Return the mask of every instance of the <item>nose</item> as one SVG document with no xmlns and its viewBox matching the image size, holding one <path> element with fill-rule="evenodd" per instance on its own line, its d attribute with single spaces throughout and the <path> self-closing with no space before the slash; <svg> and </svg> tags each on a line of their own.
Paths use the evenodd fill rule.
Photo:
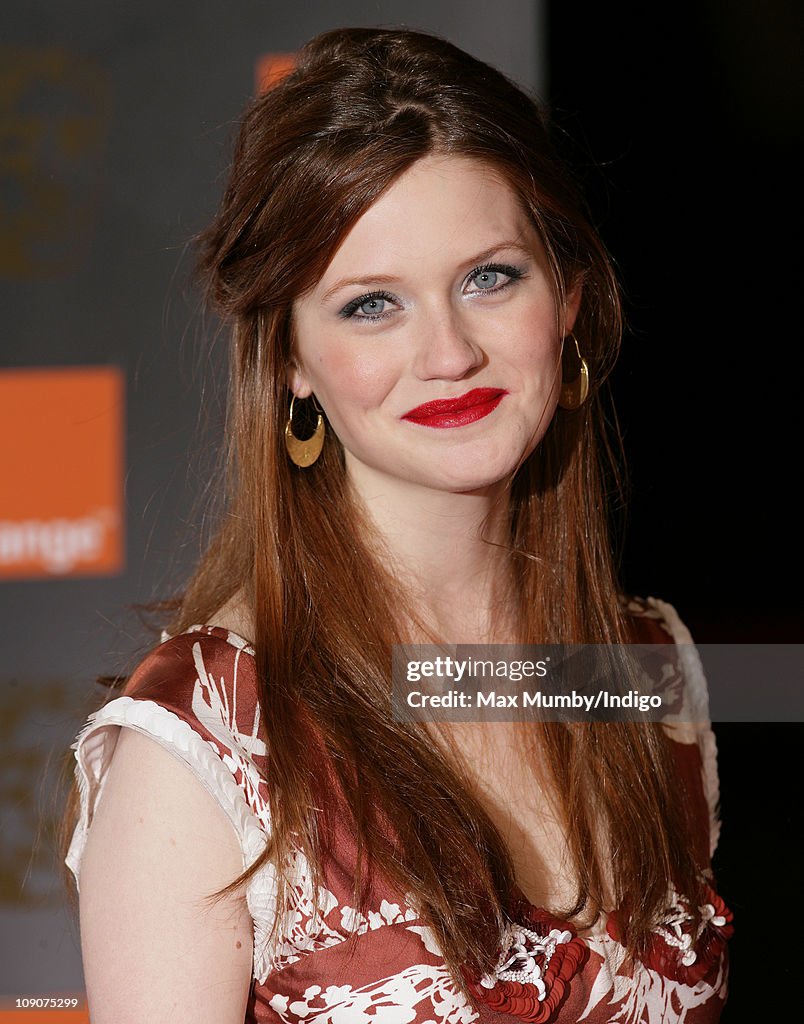
<svg viewBox="0 0 804 1024">
<path fill-rule="evenodd" d="M 422 380 L 438 379 L 459 380 L 484 363 L 485 356 L 483 350 L 470 333 L 469 326 L 463 323 L 455 310 L 440 310 L 423 317 L 419 326 L 420 340 L 413 370 Z"/>
</svg>

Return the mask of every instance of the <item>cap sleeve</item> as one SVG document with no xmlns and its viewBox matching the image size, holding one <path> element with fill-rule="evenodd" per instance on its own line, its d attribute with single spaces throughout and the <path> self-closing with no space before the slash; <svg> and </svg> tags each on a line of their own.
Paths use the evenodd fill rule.
<svg viewBox="0 0 804 1024">
<path fill-rule="evenodd" d="M 164 641 L 145 658 L 130 677 L 123 693 L 89 716 L 72 746 L 80 803 L 79 816 L 65 861 L 80 887 L 80 866 L 92 818 L 103 793 L 107 772 L 122 727 L 131 728 L 148 736 L 188 766 L 191 771 L 222 808 L 235 829 L 245 870 L 265 851 L 271 832 L 264 773 L 266 751 L 259 710 L 253 653 L 244 641 L 217 627 L 195 627 L 188 632 Z M 259 968 L 257 950 L 263 951 L 275 910 L 275 873 L 270 863 L 259 870 L 246 884 L 246 897 L 255 927 L 255 969 Z"/>
</svg>

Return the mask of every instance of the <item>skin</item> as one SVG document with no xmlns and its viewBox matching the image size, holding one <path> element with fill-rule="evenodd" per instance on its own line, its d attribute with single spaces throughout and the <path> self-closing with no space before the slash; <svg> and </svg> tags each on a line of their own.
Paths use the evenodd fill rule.
<svg viewBox="0 0 804 1024">
<path fill-rule="evenodd" d="M 432 156 L 422 159 L 400 177 L 356 223 L 316 286 L 294 304 L 295 358 L 288 371 L 288 385 L 300 399 L 315 394 L 344 449 L 349 478 L 370 513 L 397 571 L 406 579 L 430 623 L 452 641 L 491 639 L 493 612 L 499 601 L 501 552 L 481 539 L 481 526 L 490 540 L 502 540 L 510 476 L 542 439 L 555 412 L 559 395 L 561 338 L 572 329 L 580 300 L 580 288 L 571 293 L 566 309 L 557 309 L 543 244 L 512 188 L 484 162 L 453 156 Z M 404 413 L 431 400 L 458 397 L 478 387 L 504 388 L 507 393 L 493 413 L 465 426 L 439 430 L 403 419 Z M 354 310 L 355 301 L 373 293 L 375 297 Z M 521 276 L 506 275 L 500 268 L 513 267 Z M 486 276 L 472 272 L 486 266 Z"/>
<path fill-rule="evenodd" d="M 558 404 L 561 338 L 573 328 L 581 290 L 572 291 L 565 309 L 556 307 L 542 242 L 510 187 L 483 163 L 456 157 L 429 157 L 412 166 L 357 222 L 317 285 L 294 304 L 295 359 L 288 369 L 288 385 L 301 399 L 315 393 L 344 449 L 350 481 L 369 512 L 399 577 L 407 583 L 428 628 L 456 643 L 510 640 L 511 624 L 500 611 L 500 579 L 504 580 L 504 554 L 483 539 L 502 540 L 510 476 L 543 438 Z M 155 1020 L 217 1024 L 242 1022 L 251 979 L 251 922 L 242 889 L 212 908 L 202 898 L 232 881 L 244 867 L 231 822 L 186 766 L 147 737 L 125 728 L 120 734 L 90 831 L 81 869 L 81 935 L 87 988 L 94 1024 L 135 1024 Z M 549 796 L 536 787 L 523 793 L 518 743 L 508 723 L 465 728 L 459 742 L 479 796 L 509 844 L 520 885 L 538 905 L 571 893 L 560 826 L 549 814 Z M 401 419 L 405 412 L 433 399 L 457 397 L 481 386 L 506 390 L 494 412 L 466 426 L 440 430 Z M 340 315 L 350 302 L 376 290 L 390 293 L 379 320 Z M 252 633 L 243 600 L 231 602 L 210 620 L 246 637 Z M 521 277 L 506 276 L 501 266 L 515 267 Z M 516 814 L 507 796 L 517 793 Z M 472 273 L 481 264 L 487 276 Z"/>
<path fill-rule="evenodd" d="M 211 907 L 204 897 L 229 884 L 245 867 L 234 829 L 223 810 L 186 765 L 146 735 L 120 728 L 116 745 L 89 831 L 80 870 L 80 930 L 86 988 L 93 1024 L 139 1024 L 168 1020 L 177 1024 L 242 1024 L 251 980 L 253 927 L 242 889 Z"/>
<path fill-rule="evenodd" d="M 295 357 L 287 375 L 290 388 L 301 399 L 314 393 L 344 449 L 349 478 L 385 545 L 398 579 L 405 581 L 424 626 L 449 643 L 508 642 L 516 639 L 515 614 L 506 604 L 506 551 L 482 539 L 503 542 L 507 528 L 507 505 L 511 476 L 543 439 L 558 405 L 562 338 L 572 330 L 581 298 L 580 286 L 571 291 L 565 309 L 557 306 L 543 243 L 513 189 L 488 165 L 468 158 L 432 156 L 418 161 L 361 217 L 338 250 L 320 281 L 294 305 Z M 537 905 L 571 902 L 574 886 L 562 826 L 538 777 L 522 784 L 522 739 L 514 723 L 465 724 L 442 727 L 442 736 L 474 782 L 476 794 L 508 843 L 520 886 Z M 507 393 L 494 411 L 469 425 L 439 430 L 403 419 L 405 412 L 435 399 L 457 397 L 479 387 L 503 388 Z M 346 317 L 357 301 L 372 294 L 383 300 L 378 308 L 370 300 Z M 495 280 L 473 272 L 480 266 L 497 275 Z M 503 274 L 501 267 L 511 267 L 522 276 Z"/>
</svg>

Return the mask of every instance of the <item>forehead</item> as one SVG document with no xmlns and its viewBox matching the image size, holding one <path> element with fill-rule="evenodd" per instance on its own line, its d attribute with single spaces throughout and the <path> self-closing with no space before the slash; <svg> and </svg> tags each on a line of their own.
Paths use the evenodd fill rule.
<svg viewBox="0 0 804 1024">
<path fill-rule="evenodd" d="M 461 262 L 502 242 L 514 242 L 541 250 L 537 233 L 517 194 L 494 167 L 482 161 L 456 156 L 430 156 L 420 160 L 399 177 L 357 221 L 333 257 L 320 284 L 323 288 L 347 270 L 368 269 L 377 274 L 394 273 L 401 264 L 427 264 L 431 261 Z"/>
</svg>

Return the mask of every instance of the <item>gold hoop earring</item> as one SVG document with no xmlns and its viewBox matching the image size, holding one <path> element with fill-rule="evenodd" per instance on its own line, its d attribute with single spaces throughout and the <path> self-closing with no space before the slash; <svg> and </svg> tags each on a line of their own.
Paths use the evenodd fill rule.
<svg viewBox="0 0 804 1024">
<path fill-rule="evenodd" d="M 295 398 L 295 393 L 291 398 L 290 408 L 284 434 L 286 450 L 292 462 L 302 468 L 307 468 L 316 462 L 322 450 L 325 437 L 325 425 L 321 411 L 316 402 L 315 407 L 319 410 L 315 429 L 312 435 L 306 439 L 300 439 L 293 433 L 293 413 Z"/>
<path fill-rule="evenodd" d="M 580 352 L 578 341 L 571 331 L 566 337 L 572 338 L 575 345 L 579 366 L 578 376 L 571 381 L 566 383 L 562 382 L 558 404 L 561 408 L 572 411 L 576 410 L 583 405 L 589 395 L 589 370 L 587 362 Z"/>
</svg>

